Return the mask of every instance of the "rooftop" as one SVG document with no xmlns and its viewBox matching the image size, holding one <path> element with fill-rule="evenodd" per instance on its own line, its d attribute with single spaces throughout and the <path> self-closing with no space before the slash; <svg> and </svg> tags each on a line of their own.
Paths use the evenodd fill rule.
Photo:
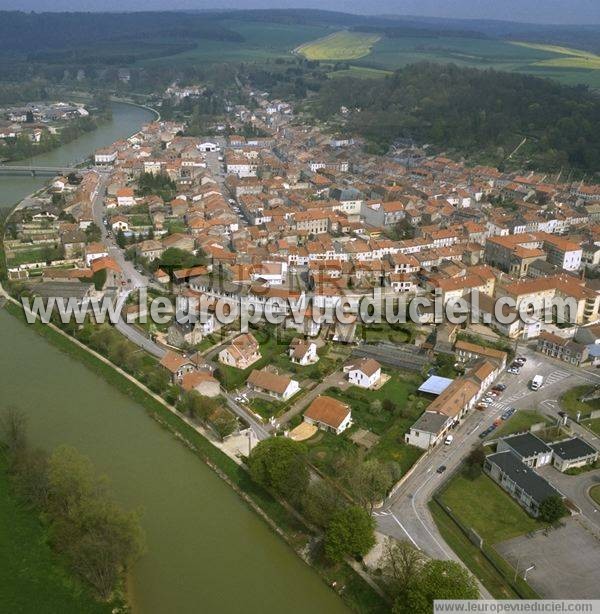
<svg viewBox="0 0 600 614">
<path fill-rule="evenodd" d="M 515 454 L 509 451 L 503 451 L 487 456 L 486 460 L 496 465 L 511 480 L 539 504 L 549 497 L 553 496 L 557 496 L 561 497 L 560 493 L 555 489 L 543 478 L 530 468 L 523 464 Z"/>
</svg>

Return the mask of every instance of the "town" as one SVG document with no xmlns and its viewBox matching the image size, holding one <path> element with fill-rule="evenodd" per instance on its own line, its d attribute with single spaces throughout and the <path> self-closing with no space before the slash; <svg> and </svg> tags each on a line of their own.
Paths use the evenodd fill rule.
<svg viewBox="0 0 600 614">
<path fill-rule="evenodd" d="M 52 178 L 44 189 L 22 201 L 7 220 L 4 244 L 10 292 L 20 298 L 111 299 L 121 317 L 113 327 L 93 320 L 62 325 L 62 329 L 144 384 L 238 464 L 266 441 L 283 438 L 305 445 L 310 470 L 346 498 L 367 508 L 376 522 L 377 544 L 365 559 L 366 573 L 374 573 L 385 536 L 408 542 L 429 557 L 461 561 L 477 579 L 480 595 L 499 598 L 593 598 L 600 553 L 599 485 L 600 361 L 600 186 L 559 175 L 507 172 L 485 166 L 469 166 L 442 156 L 431 156 L 413 143 L 399 143 L 384 157 L 365 153 L 360 138 L 332 132 L 295 110 L 293 103 L 246 88 L 251 106 L 230 104 L 227 118 L 204 137 L 187 135 L 187 123 L 158 119 L 127 138 L 95 151 L 90 164 Z M 432 309 L 421 310 L 417 322 L 319 322 L 311 312 L 372 295 L 374 290 L 403 306 L 410 298 L 440 296 L 443 305 L 476 297 L 480 323 L 437 323 Z M 263 304 L 270 299 L 299 303 L 305 312 L 300 322 L 285 310 L 280 326 L 258 321 L 242 332 L 238 321 L 223 323 L 216 313 L 217 302 Z M 493 318 L 495 302 L 510 296 L 517 311 L 539 299 L 571 299 L 576 307 L 565 320 L 559 313 L 550 324 L 534 317 L 505 324 Z M 54 119 L 55 107 L 11 110 L 10 121 L 28 122 Z M 172 105 L 203 92 L 202 84 L 183 87 L 174 84 L 163 93 Z M 170 299 L 166 323 L 147 319 L 148 299 Z M 179 311 L 203 316 L 196 321 L 179 321 Z"/>
</svg>

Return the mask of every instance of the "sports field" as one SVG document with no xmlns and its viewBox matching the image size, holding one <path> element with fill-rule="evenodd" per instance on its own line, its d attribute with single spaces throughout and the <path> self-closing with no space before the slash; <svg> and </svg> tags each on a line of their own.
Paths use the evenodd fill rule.
<svg viewBox="0 0 600 614">
<path fill-rule="evenodd" d="M 362 58 L 370 53 L 373 46 L 380 39 L 380 35 L 358 32 L 342 31 L 338 31 L 326 37 L 310 42 L 304 44 L 296 48 L 295 52 L 300 53 L 310 60 L 350 60 Z"/>
</svg>

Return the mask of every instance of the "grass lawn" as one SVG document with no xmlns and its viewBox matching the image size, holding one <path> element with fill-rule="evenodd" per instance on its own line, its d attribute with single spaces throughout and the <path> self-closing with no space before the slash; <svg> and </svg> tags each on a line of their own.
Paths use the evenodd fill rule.
<svg viewBox="0 0 600 614">
<path fill-rule="evenodd" d="M 367 343 L 387 342 L 398 343 L 406 343 L 411 341 L 414 332 L 413 327 L 409 324 L 396 324 L 381 323 L 377 324 L 370 324 L 367 326 L 360 326 L 357 330 L 357 338 L 361 338 Z"/>
<path fill-rule="evenodd" d="M 584 417 L 589 416 L 592 411 L 600 408 L 600 399 L 595 399 L 588 402 L 581 402 L 579 398 L 592 390 L 594 387 L 587 385 L 577 386 L 568 390 L 560 399 L 560 403 L 563 409 L 567 412 L 570 417 L 575 418 L 578 412 L 581 412 L 581 416 Z"/>
<path fill-rule="evenodd" d="M 34 248 L 16 251 L 10 258 L 7 258 L 7 266 L 17 266 L 23 264 L 27 264 L 39 262 L 48 262 L 52 260 L 56 260 L 61 258 L 61 252 L 59 249 L 52 247 L 45 246 L 43 247 Z"/>
<path fill-rule="evenodd" d="M 334 388 L 329 389 L 324 393 L 350 405 L 352 410 L 354 426 L 339 436 L 319 431 L 308 443 L 311 461 L 319 468 L 336 479 L 347 458 L 358 453 L 359 449 L 348 437 L 359 428 L 367 429 L 379 437 L 379 441 L 366 454 L 366 458 L 376 458 L 384 462 L 395 461 L 403 473 L 407 472 L 422 454 L 423 450 L 404 443 L 404 436 L 408 429 L 422 412 L 427 404 L 427 400 L 415 394 L 421 379 L 414 374 L 395 372 L 389 381 L 377 391 L 364 390 L 354 386 L 344 391 Z M 395 405 L 390 409 L 385 409 L 382 404 L 386 400 L 390 401 Z"/>
<path fill-rule="evenodd" d="M 459 474 L 451 480 L 441 494 L 440 498 L 451 510 L 465 526 L 473 529 L 490 545 L 542 528 L 546 525 L 531 517 L 506 493 L 490 478 L 481 472 L 476 478 L 472 479 L 464 474 Z"/>
<path fill-rule="evenodd" d="M 518 595 L 505 581 L 483 554 L 465 535 L 456 524 L 444 511 L 436 501 L 430 501 L 429 506 L 433 518 L 442 536 L 446 542 L 465 564 L 468 568 L 481 582 L 495 599 L 519 599 Z"/>
<path fill-rule="evenodd" d="M 0 561 L 0 609 L 4 612 L 55 612 L 79 614 L 83 612 L 93 614 L 110 613 L 113 606 L 96 602 L 87 589 L 65 569 L 59 557 L 49 548 L 47 531 L 34 512 L 24 509 L 10 493 L 5 458 L 0 454 Z"/>
<path fill-rule="evenodd" d="M 584 426 L 593 432 L 598 435 L 600 435 L 600 418 L 594 418 L 596 419 L 589 420 L 584 422 L 583 425 Z"/>
<path fill-rule="evenodd" d="M 538 412 L 534 410 L 519 410 L 507 421 L 499 428 L 492 432 L 489 437 L 494 438 L 503 437 L 512 434 L 528 431 L 533 424 L 542 423 L 548 424 L 550 423 L 548 419 Z"/>
<path fill-rule="evenodd" d="M 300 53 L 310 60 L 347 60 L 360 58 L 369 54 L 374 44 L 380 39 L 380 35 L 374 34 L 347 31 L 343 30 L 314 41 L 306 43 L 297 48 L 296 52 Z"/>
<path fill-rule="evenodd" d="M 281 403 L 275 401 L 271 401 L 261 398 L 253 398 L 248 406 L 250 410 L 258 414 L 266 421 L 270 419 L 271 417 L 279 414 L 281 410 Z"/>
<path fill-rule="evenodd" d="M 366 390 L 353 385 L 344 391 L 334 388 L 330 389 L 326 393 L 352 406 L 353 422 L 358 425 L 371 431 L 384 438 L 397 424 L 396 434 L 404 435 L 408 429 L 426 408 L 429 401 L 416 392 L 422 380 L 418 375 L 400 372 L 394 372 L 389 380 L 378 390 Z M 390 409 L 386 409 L 382 406 L 390 401 L 393 405 Z"/>
<path fill-rule="evenodd" d="M 600 485 L 595 485 L 597 486 L 593 486 L 590 490 L 589 493 L 591 497 L 596 503 L 600 505 Z"/>
</svg>

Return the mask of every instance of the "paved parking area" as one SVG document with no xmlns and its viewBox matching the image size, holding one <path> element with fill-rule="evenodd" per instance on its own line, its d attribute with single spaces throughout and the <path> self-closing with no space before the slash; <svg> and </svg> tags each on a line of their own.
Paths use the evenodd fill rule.
<svg viewBox="0 0 600 614">
<path fill-rule="evenodd" d="M 598 571 L 600 567 L 600 534 L 579 517 L 570 517 L 565 521 L 564 526 L 557 529 L 550 529 L 547 536 L 542 530 L 531 536 L 523 536 L 506 541 L 496 546 L 497 550 L 523 575 L 524 570 L 534 563 L 535 568 L 528 572 L 527 581 L 543 598 L 582 599 L 598 598 Z"/>
</svg>

